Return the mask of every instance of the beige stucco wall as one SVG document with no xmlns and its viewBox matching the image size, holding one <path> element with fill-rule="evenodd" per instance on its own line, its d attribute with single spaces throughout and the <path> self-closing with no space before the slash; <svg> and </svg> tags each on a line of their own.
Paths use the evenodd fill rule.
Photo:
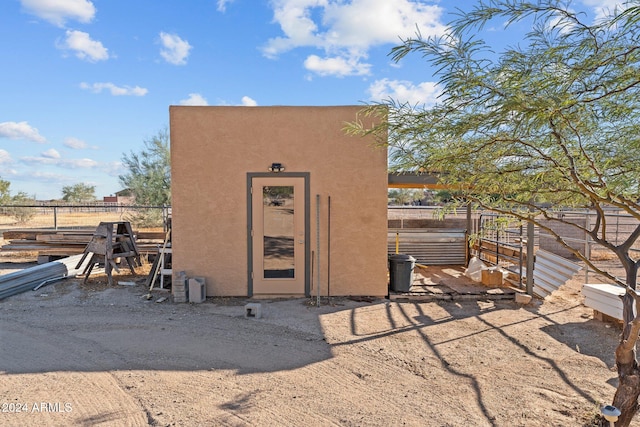
<svg viewBox="0 0 640 427">
<path fill-rule="evenodd" d="M 183 270 L 188 277 L 201 276 L 206 279 L 208 296 L 246 296 L 248 287 L 247 234 L 247 172 L 265 172 L 273 162 L 281 162 L 288 172 L 310 172 L 311 249 L 316 249 L 316 195 L 320 194 L 320 286 L 321 294 L 326 296 L 329 270 L 331 295 L 368 295 L 381 296 L 387 294 L 387 149 L 374 146 L 373 139 L 345 135 L 343 128 L 346 122 L 355 120 L 362 106 L 314 107 L 216 107 L 170 106 L 170 119 L 172 186 L 172 261 L 173 275 Z M 327 262 L 327 199 L 331 196 L 331 266 Z M 314 272 L 312 296 L 317 294 L 317 278 Z"/>
</svg>

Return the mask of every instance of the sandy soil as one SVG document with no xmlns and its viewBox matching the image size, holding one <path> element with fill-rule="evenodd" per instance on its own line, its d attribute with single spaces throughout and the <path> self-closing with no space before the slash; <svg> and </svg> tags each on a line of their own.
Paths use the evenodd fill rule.
<svg viewBox="0 0 640 427">
<path fill-rule="evenodd" d="M 591 310 L 581 305 L 580 277 L 547 299 L 523 307 L 510 301 L 391 302 L 381 299 L 368 302 L 336 297 L 317 306 L 314 299 L 272 300 L 262 301 L 263 318 L 245 318 L 244 299 L 210 298 L 203 304 L 156 303 L 166 292 L 154 290 L 153 299 L 145 299 L 144 277 L 119 277 L 120 281 L 137 280 L 137 286 L 108 286 L 95 279 L 84 285 L 78 280 L 67 280 L 0 301 L 0 425 L 210 426 L 590 426 L 601 405 L 611 402 L 616 384 L 613 353 L 620 332 L 616 327 L 593 319 Z M 25 265 L 3 263 L 0 268 L 20 267 Z"/>
</svg>

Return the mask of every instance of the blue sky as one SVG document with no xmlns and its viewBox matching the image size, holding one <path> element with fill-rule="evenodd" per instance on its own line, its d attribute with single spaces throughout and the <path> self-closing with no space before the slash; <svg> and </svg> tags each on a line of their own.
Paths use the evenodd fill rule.
<svg viewBox="0 0 640 427">
<path fill-rule="evenodd" d="M 429 105 L 438 93 L 427 63 L 416 54 L 394 64 L 388 55 L 400 38 L 414 35 L 418 27 L 424 36 L 442 34 L 456 7 L 467 9 L 474 1 L 366 0 L 1 0 L 0 5 L 0 95 L 0 178 L 11 182 L 11 194 L 21 191 L 40 200 L 61 199 L 62 187 L 82 183 L 94 185 L 99 199 L 122 189 L 117 176 L 126 172 L 121 163 L 123 154 L 143 149 L 143 142 L 169 126 L 169 105 L 356 105 L 390 98 Z M 616 4 L 615 0 L 579 0 L 573 5 L 593 13 Z M 485 28 L 482 36 L 498 46 L 508 40 L 499 25 Z"/>
</svg>

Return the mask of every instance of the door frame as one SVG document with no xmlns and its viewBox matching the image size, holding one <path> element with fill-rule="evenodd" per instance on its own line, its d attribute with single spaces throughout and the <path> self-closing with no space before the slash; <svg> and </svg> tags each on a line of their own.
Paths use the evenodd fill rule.
<svg viewBox="0 0 640 427">
<path fill-rule="evenodd" d="M 247 290 L 249 298 L 253 296 L 253 238 L 252 234 L 253 226 L 253 213 L 252 190 L 253 178 L 304 178 L 304 204 L 305 208 L 304 219 L 305 240 L 304 247 L 304 293 L 306 297 L 310 297 L 310 281 L 311 277 L 310 264 L 310 247 L 311 249 L 310 234 L 310 172 L 282 172 L 278 173 L 268 172 L 249 172 L 247 175 L 247 183 L 246 187 L 247 203 L 247 272 L 248 288 Z"/>
</svg>

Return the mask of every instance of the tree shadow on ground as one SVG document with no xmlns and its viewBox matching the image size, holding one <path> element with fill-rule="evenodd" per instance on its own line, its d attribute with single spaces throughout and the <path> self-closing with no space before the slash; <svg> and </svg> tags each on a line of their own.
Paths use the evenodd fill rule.
<svg viewBox="0 0 640 427">
<path fill-rule="evenodd" d="M 428 308 L 430 303 L 386 303 L 385 310 L 388 322 L 388 328 L 376 331 L 366 330 L 366 319 L 360 319 L 357 310 L 351 311 L 351 326 L 354 339 L 337 345 L 349 345 L 409 334 L 419 336 L 429 351 L 439 362 L 440 368 L 463 381 L 469 383 L 475 395 L 474 399 L 489 424 L 496 425 L 495 418 L 488 406 L 477 374 L 460 369 L 450 362 L 451 354 L 441 352 L 442 345 L 450 345 L 457 341 L 464 342 L 484 334 L 497 334 L 503 338 L 502 342 L 516 353 L 535 359 L 547 366 L 572 390 L 586 401 L 594 405 L 598 403 L 591 390 L 573 380 L 571 375 L 554 359 L 554 354 L 547 355 L 538 348 L 536 343 L 524 340 L 519 336 L 508 332 L 511 326 L 531 324 L 531 328 L 545 333 L 573 349 L 580 348 L 580 353 L 600 358 L 609 366 L 614 362 L 613 355 L 604 348 L 601 341 L 592 338 L 602 332 L 603 326 L 592 322 L 559 324 L 553 320 L 554 315 L 564 312 L 568 312 L 580 306 L 575 306 L 542 315 L 537 313 L 535 309 L 524 309 L 513 302 L 502 301 L 498 302 L 467 301 L 463 302 L 437 302 L 438 315 L 434 317 L 434 310 Z M 431 326 L 447 324 L 452 323 L 452 329 L 457 331 L 454 337 L 444 340 L 433 338 L 429 332 Z M 514 320 L 507 323 L 491 321 L 491 313 L 497 314 L 505 311 L 512 311 L 522 313 Z M 464 323 L 471 319 L 483 326 L 466 333 L 457 323 Z M 550 324 L 540 327 L 541 322 Z"/>
</svg>

